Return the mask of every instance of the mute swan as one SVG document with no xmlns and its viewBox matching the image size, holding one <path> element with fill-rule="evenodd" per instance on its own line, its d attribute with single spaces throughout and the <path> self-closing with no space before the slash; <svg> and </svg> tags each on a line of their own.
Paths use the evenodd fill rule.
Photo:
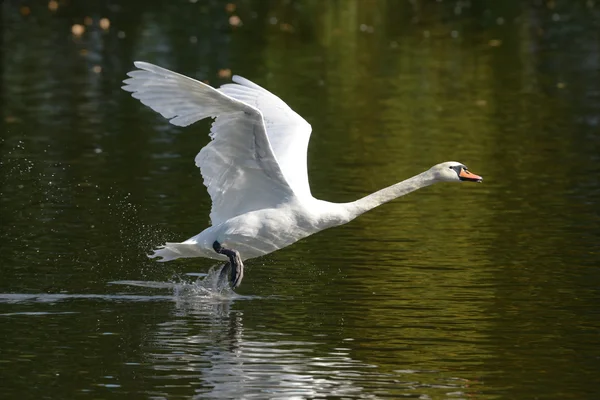
<svg viewBox="0 0 600 400">
<path fill-rule="evenodd" d="M 181 243 L 167 243 L 154 251 L 150 258 L 160 257 L 165 261 L 186 257 L 203 257 L 220 260 L 228 260 L 221 272 L 222 277 L 230 271 L 230 281 L 233 288 L 239 287 L 243 276 L 243 260 L 261 256 L 290 245 L 299 240 L 322 230 L 347 223 L 363 213 L 391 200 L 437 182 L 482 181 L 481 177 L 468 171 L 465 165 L 458 162 L 447 162 L 436 165 L 422 173 L 353 202 L 338 204 L 316 199 L 311 195 L 307 173 L 306 154 L 312 127 L 278 97 L 263 88 L 240 76 L 233 76 L 233 83 L 224 85 L 217 89 L 196 80 L 146 62 L 135 62 L 136 70 L 129 72 L 122 88 L 177 126 L 187 126 L 206 117 L 215 118 L 210 131 L 211 142 L 202 149 L 195 158 L 212 201 L 210 216 L 211 226 L 195 236 Z"/>
</svg>

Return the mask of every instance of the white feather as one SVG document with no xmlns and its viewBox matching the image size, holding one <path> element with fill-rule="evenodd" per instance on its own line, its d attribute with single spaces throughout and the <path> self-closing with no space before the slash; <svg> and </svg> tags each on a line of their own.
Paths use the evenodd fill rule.
<svg viewBox="0 0 600 400">
<path fill-rule="evenodd" d="M 294 192 L 287 183 L 278 164 L 267 136 L 261 112 L 253 106 L 237 100 L 199 81 L 145 62 L 134 63 L 141 70 L 129 72 L 130 78 L 125 80 L 124 90 L 132 92 L 133 96 L 177 125 L 185 126 L 207 117 L 216 117 L 211 130 L 212 141 L 199 152 L 195 159 L 196 164 L 200 169 L 212 201 L 210 217 L 213 225 L 217 225 L 234 217 L 254 210 L 277 207 L 282 202 L 294 196 Z"/>
<path fill-rule="evenodd" d="M 312 128 L 306 121 L 278 97 L 256 84 L 242 77 L 234 75 L 233 80 L 236 84 L 225 84 L 218 89 L 229 96 L 256 108 L 262 113 L 268 138 L 280 168 L 288 183 L 298 197 L 311 197 L 307 169 L 307 150 Z"/>
<path fill-rule="evenodd" d="M 438 164 L 427 171 L 353 202 L 337 204 L 315 199 L 311 195 L 307 173 L 306 153 L 311 131 L 310 125 L 276 96 L 259 86 L 239 76 L 233 76 L 234 84 L 227 84 L 217 89 L 193 79 L 145 62 L 135 62 L 137 69 L 129 73 L 123 89 L 132 92 L 132 96 L 170 120 L 174 125 L 185 126 L 207 117 L 215 118 L 210 131 L 211 142 L 200 150 L 195 160 L 200 169 L 212 201 L 211 218 L 212 226 L 182 243 L 167 243 L 154 251 L 153 257 L 161 257 L 163 261 L 186 257 L 227 258 L 213 250 L 214 242 L 238 251 L 243 260 L 273 252 L 321 230 L 348 222 L 357 216 L 379 205 L 438 181 L 482 180 L 478 176 L 468 173 L 464 165 L 454 162 Z"/>
</svg>

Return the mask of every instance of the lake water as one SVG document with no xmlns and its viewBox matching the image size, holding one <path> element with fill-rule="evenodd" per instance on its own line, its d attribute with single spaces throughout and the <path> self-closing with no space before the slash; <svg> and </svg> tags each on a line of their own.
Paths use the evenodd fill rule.
<svg viewBox="0 0 600 400">
<path fill-rule="evenodd" d="M 110 399 L 245 398 L 600 399 L 600 5 L 593 1 L 257 1 L 213 2 L 4 2 L 3 13 L 0 162 L 0 398 Z M 220 86 L 231 72 L 247 77 L 277 94 L 308 120 L 314 130 L 308 154 L 310 181 L 315 198 L 348 202 L 449 160 L 461 161 L 486 179 L 483 184 L 439 184 L 380 207 L 345 226 L 325 231 L 266 257 L 248 261 L 242 287 L 215 295 L 207 274 L 214 262 L 200 258 L 159 264 L 144 256 L 151 248 L 166 241 L 182 241 L 207 227 L 210 201 L 192 158 L 208 141 L 208 121 L 178 129 L 119 89 L 134 60 L 145 60 Z"/>
</svg>

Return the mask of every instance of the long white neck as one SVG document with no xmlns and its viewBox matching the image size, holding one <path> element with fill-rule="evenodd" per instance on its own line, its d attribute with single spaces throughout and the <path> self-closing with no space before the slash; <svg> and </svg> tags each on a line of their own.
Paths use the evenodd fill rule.
<svg viewBox="0 0 600 400">
<path fill-rule="evenodd" d="M 398 183 L 373 193 L 356 201 L 348 203 L 339 204 L 347 209 L 349 218 L 347 222 L 368 211 L 380 205 L 419 189 L 430 185 L 436 182 L 436 181 L 429 170 Z"/>
</svg>

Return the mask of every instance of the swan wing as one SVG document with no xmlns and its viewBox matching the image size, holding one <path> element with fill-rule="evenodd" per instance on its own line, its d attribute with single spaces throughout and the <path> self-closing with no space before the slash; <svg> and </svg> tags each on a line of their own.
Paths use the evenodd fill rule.
<svg viewBox="0 0 600 400">
<path fill-rule="evenodd" d="M 231 79 L 236 83 L 223 84 L 218 90 L 233 98 L 260 110 L 263 116 L 267 135 L 275 156 L 283 174 L 293 191 L 300 197 L 311 196 L 307 170 L 307 149 L 312 129 L 309 123 L 296 113 L 283 101 L 278 97 L 260 86 L 242 77 L 236 75 Z"/>
<path fill-rule="evenodd" d="M 210 131 L 211 140 L 196 156 L 195 161 L 200 170 L 212 201 L 210 216 L 213 226 L 244 213 L 260 209 L 275 207 L 295 195 L 285 178 L 275 156 L 267 135 L 262 113 L 257 108 L 233 98 L 222 92 L 196 80 L 146 62 L 135 62 L 135 66 L 140 69 L 129 72 L 123 89 L 132 92 L 132 96 L 170 120 L 173 125 L 186 126 L 208 117 L 215 118 Z"/>
</svg>

